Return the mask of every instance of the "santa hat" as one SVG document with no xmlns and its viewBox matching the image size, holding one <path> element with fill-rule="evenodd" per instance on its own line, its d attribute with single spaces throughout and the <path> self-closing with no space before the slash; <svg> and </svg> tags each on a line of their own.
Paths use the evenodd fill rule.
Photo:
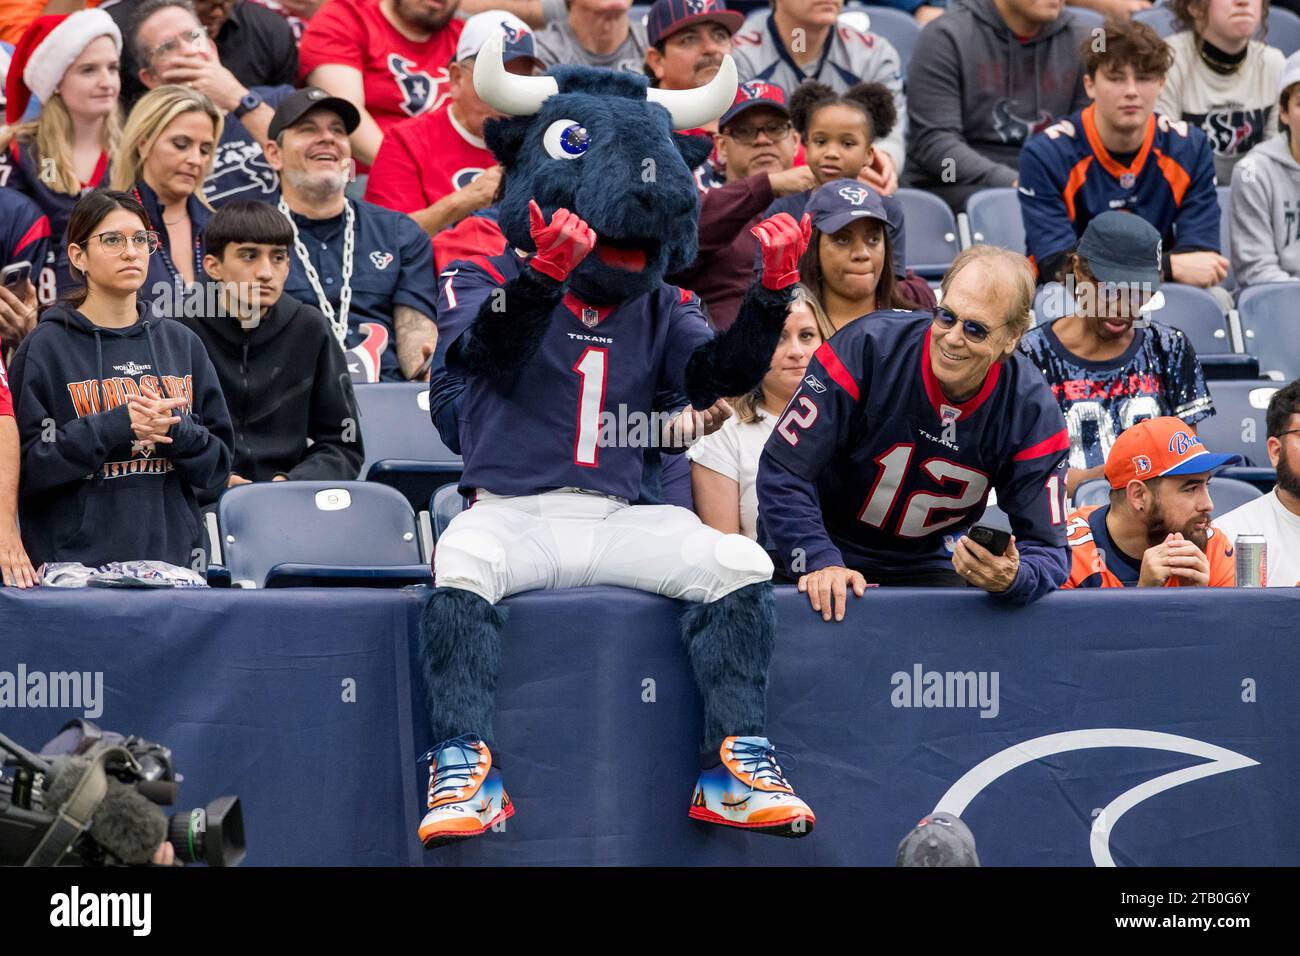
<svg viewBox="0 0 1300 956">
<path fill-rule="evenodd" d="M 88 9 L 69 14 L 42 16 L 32 22 L 15 48 L 6 81 L 6 120 L 10 125 L 20 121 L 33 94 L 43 103 L 53 94 L 67 70 L 92 41 L 105 35 L 111 38 L 119 55 L 122 49 L 122 38 L 119 28 L 108 13 L 100 9 Z"/>
</svg>

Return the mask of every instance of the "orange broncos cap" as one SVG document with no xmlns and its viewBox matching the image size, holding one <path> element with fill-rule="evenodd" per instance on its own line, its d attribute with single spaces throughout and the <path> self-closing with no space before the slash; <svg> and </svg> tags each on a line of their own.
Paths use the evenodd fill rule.
<svg viewBox="0 0 1300 956">
<path fill-rule="evenodd" d="M 1181 419 L 1166 416 L 1142 421 L 1125 430 L 1115 441 L 1106 460 L 1104 474 L 1113 489 L 1125 488 L 1131 480 L 1147 480 L 1162 476 L 1196 474 L 1214 471 L 1225 466 L 1243 463 L 1242 456 L 1233 454 L 1212 454 L 1197 435 Z"/>
</svg>

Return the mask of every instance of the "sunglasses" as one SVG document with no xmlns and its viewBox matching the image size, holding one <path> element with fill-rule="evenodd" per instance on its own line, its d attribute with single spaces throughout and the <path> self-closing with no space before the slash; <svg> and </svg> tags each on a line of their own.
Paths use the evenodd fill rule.
<svg viewBox="0 0 1300 956">
<path fill-rule="evenodd" d="M 985 341 L 994 330 L 976 321 L 967 319 L 961 319 L 949 308 L 945 306 L 939 306 L 933 310 L 933 322 L 943 329 L 950 330 L 960 322 L 962 326 L 964 336 L 971 341 L 978 343 Z"/>
</svg>

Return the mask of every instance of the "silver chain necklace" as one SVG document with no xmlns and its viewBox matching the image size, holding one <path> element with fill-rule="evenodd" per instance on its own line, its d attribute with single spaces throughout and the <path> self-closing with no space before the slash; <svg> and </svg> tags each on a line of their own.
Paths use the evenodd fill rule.
<svg viewBox="0 0 1300 956">
<path fill-rule="evenodd" d="M 328 320 L 340 347 L 344 347 L 348 328 L 348 316 L 352 294 L 351 283 L 355 235 L 355 212 L 351 204 L 345 199 L 345 221 L 342 260 L 342 271 L 339 309 L 337 313 L 325 294 L 318 273 L 312 263 L 307 249 L 300 236 L 299 231 L 282 194 L 277 207 L 289 223 L 293 232 L 294 249 L 309 282 L 317 297 L 320 310 Z"/>
</svg>

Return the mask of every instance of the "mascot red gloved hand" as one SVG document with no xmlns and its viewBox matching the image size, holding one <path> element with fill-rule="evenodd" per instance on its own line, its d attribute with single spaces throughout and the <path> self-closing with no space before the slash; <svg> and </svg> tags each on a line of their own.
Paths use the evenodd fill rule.
<svg viewBox="0 0 1300 956">
<path fill-rule="evenodd" d="M 420 648 L 432 736 L 427 807 L 418 835 L 428 848 L 484 834 L 515 812 L 502 781 L 492 724 L 506 598 L 525 591 L 599 584 L 644 589 L 687 603 L 680 631 L 704 704 L 703 769 L 687 809 L 692 819 L 782 836 L 803 836 L 813 830 L 814 814 L 792 789 L 764 732 L 768 668 L 777 634 L 770 558 L 754 540 L 708 528 L 687 508 L 639 505 L 648 449 L 630 433 L 613 442 L 601 438 L 601 409 L 637 416 L 721 407 L 720 400 L 754 389 L 768 368 L 788 311 L 798 255 L 807 244 L 808 229 L 783 213 L 758 225 L 769 278 L 750 286 L 733 326 L 715 336 L 695 295 L 663 280 L 696 258 L 699 199 L 692 172 L 711 148 L 707 138 L 677 134 L 715 120 L 734 100 L 737 74 L 729 56 L 707 86 L 687 91 L 648 89 L 644 76 L 582 67 L 556 67 L 543 77 L 506 73 L 500 37 L 487 41 L 476 60 L 473 82 L 481 99 L 507 118 L 487 120 L 484 139 L 505 171 L 499 223 L 510 244 L 501 255 L 458 260 L 443 273 L 430 409 L 445 442 L 464 457 L 460 490 L 475 503 L 454 517 L 437 541 L 434 590 L 422 614 Z"/>
</svg>

